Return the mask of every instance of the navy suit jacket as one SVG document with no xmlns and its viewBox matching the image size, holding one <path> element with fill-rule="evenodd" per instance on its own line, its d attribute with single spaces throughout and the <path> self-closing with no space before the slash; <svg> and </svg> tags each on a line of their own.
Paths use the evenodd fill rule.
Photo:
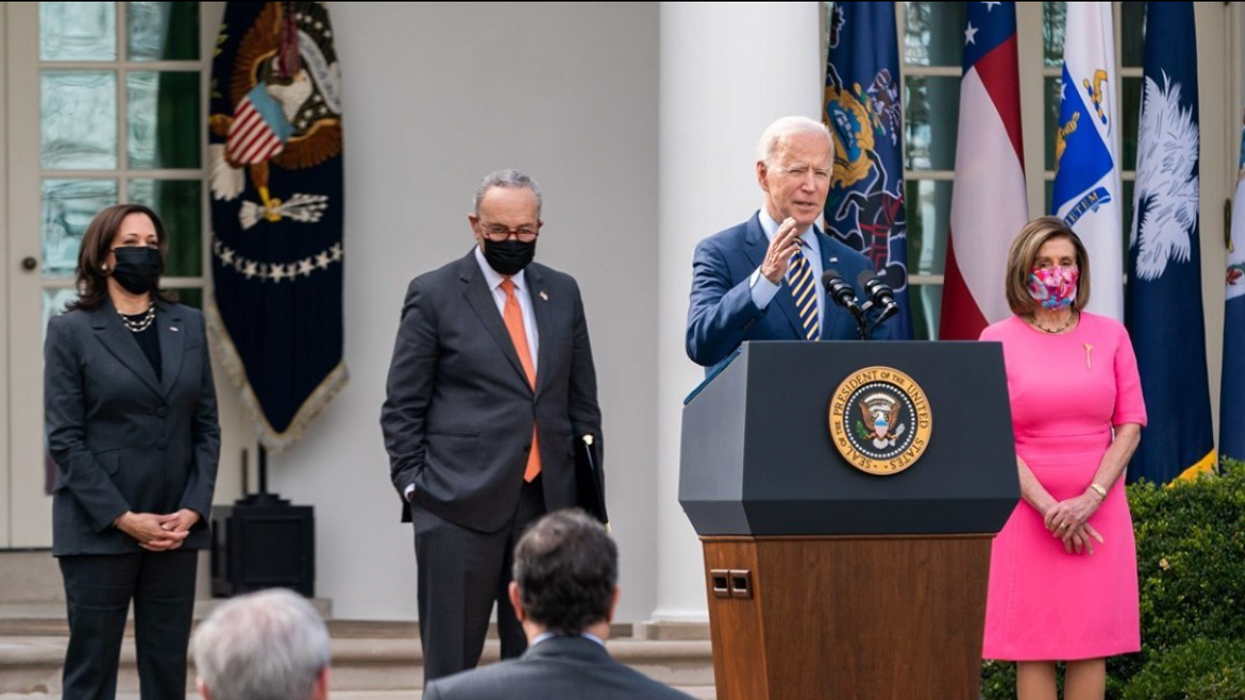
<svg viewBox="0 0 1245 700">
<path fill-rule="evenodd" d="M 430 682 L 424 690 L 424 700 L 691 700 L 690 696 L 661 684 L 612 659 L 606 650 L 590 639 L 576 636 L 561 636 L 548 639 L 532 647 L 520 658 L 464 672 Z"/>
<path fill-rule="evenodd" d="M 752 300 L 749 278 L 763 260 L 770 243 L 760 224 L 759 212 L 747 221 L 702 240 L 695 251 L 685 347 L 690 358 L 698 364 L 710 368 L 724 361 L 746 340 L 803 340 L 802 327 L 794 301 L 785 280 L 778 292 L 763 311 Z M 851 284 L 862 304 L 867 299 L 856 283 L 857 275 L 873 267 L 864 255 L 817 229 L 823 271 L 835 269 Z M 857 324 L 848 311 L 827 300 L 820 340 L 853 340 L 858 338 Z M 893 318 L 877 328 L 872 337 L 879 340 L 894 337 Z"/>
<path fill-rule="evenodd" d="M 160 379 L 137 341 L 125 327 L 110 300 L 94 311 L 77 310 L 49 319 L 45 349 L 45 420 L 48 448 L 57 468 L 53 497 L 53 555 L 140 553 L 139 542 L 111 525 L 125 511 L 165 514 L 187 507 L 201 516 L 180 548 L 201 549 L 209 545 L 208 525 L 220 446 L 217 406 L 202 313 L 187 306 L 157 302 L 154 329 L 159 335 L 161 374 Z"/>
</svg>

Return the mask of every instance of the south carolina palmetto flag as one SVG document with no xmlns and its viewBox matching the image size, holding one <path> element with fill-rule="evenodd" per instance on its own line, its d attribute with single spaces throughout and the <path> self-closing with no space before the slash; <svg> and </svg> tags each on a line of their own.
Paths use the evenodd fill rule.
<svg viewBox="0 0 1245 700">
<path fill-rule="evenodd" d="M 945 340 L 976 340 L 985 326 L 1011 316 L 1004 289 L 1004 274 L 1010 242 L 1028 220 L 1021 128 L 1015 2 L 999 3 L 968 3 L 964 40 L 964 72 L 961 84 L 957 152 L 939 337 Z"/>
<path fill-rule="evenodd" d="M 1117 139 L 1121 123 L 1115 97 L 1116 83 L 1112 6 L 1110 2 L 1067 2 L 1059 129 L 1056 135 L 1056 174 L 1053 187 L 1052 213 L 1064 219 L 1082 240 L 1089 253 L 1093 287 L 1088 310 L 1118 320 L 1123 320 L 1122 193 Z"/>
<path fill-rule="evenodd" d="M 332 26 L 324 2 L 229 2 L 226 7 L 213 64 L 209 113 L 209 140 L 214 298 L 208 302 L 207 316 L 227 371 L 240 389 L 244 405 L 265 448 L 276 452 L 292 445 L 348 379 L 343 359 L 343 205 L 341 73 L 334 48 Z"/>
<path fill-rule="evenodd" d="M 1213 468 L 1215 461 L 1206 360 L 1202 297 L 1199 219 L 1200 193 L 1198 78 L 1193 5 L 1189 2 L 1147 2 L 1145 62 L 1134 195 L 1134 215 L 1130 238 L 1126 320 L 1135 351 L 1149 421 L 1128 469 L 1129 481 L 1144 479 L 1161 484 Z"/>
</svg>

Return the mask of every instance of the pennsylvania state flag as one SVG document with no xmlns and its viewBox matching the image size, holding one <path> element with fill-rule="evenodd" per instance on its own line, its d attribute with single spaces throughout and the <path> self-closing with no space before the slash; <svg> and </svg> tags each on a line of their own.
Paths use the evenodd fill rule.
<svg viewBox="0 0 1245 700">
<path fill-rule="evenodd" d="M 896 321 L 897 339 L 912 338 L 908 291 L 906 217 L 904 199 L 901 87 L 894 2 L 834 2 L 832 11 L 823 118 L 834 139 L 834 166 L 825 211 L 826 232 L 867 256 L 884 281 L 894 290 L 901 312 Z"/>
<path fill-rule="evenodd" d="M 209 302 L 208 319 L 220 344 L 226 369 L 238 386 L 263 445 L 275 453 L 292 445 L 348 379 L 343 359 L 343 201 L 341 72 L 334 49 L 328 11 L 322 2 L 228 2 L 212 67 L 209 136 L 214 302 Z"/>
<path fill-rule="evenodd" d="M 1129 260 L 1130 276 L 1126 291 L 1126 322 L 1134 344 L 1149 421 L 1128 471 L 1129 482 L 1144 479 L 1163 485 L 1179 476 L 1212 469 L 1215 461 L 1207 374 L 1200 269 L 1199 220 L 1199 116 L 1194 12 L 1191 2 L 1147 2 L 1145 62 Z"/>
</svg>

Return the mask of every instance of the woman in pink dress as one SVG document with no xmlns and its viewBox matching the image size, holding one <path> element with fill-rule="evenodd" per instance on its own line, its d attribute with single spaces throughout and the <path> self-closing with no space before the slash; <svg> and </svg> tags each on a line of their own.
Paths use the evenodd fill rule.
<svg viewBox="0 0 1245 700">
<path fill-rule="evenodd" d="M 1057 661 L 1066 661 L 1065 694 L 1066 700 L 1101 700 L 1105 693 L 1105 657 L 1140 650 L 1138 583 L 1134 534 L 1122 477 L 1147 418 L 1135 358 L 1127 332 L 1118 321 L 1082 311 L 1089 299 L 1090 270 L 1085 247 L 1061 219 L 1047 216 L 1027 223 L 1009 249 L 1005 293 L 1014 316 L 986 328 L 980 339 L 1003 343 L 1022 499 L 992 545 L 983 658 L 1017 661 L 1017 693 L 1019 700 L 1055 700 Z"/>
</svg>

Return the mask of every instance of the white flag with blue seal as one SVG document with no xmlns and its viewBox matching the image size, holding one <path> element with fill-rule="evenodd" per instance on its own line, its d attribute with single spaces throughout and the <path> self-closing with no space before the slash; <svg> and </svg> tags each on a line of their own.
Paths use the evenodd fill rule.
<svg viewBox="0 0 1245 700">
<path fill-rule="evenodd" d="M 1114 53 L 1112 6 L 1110 2 L 1067 3 L 1059 129 L 1056 135 L 1056 174 L 1053 188 L 1052 213 L 1066 221 L 1082 240 L 1088 251 L 1093 277 L 1093 286 L 1088 311 L 1123 321 L 1123 235 L 1120 169 L 1117 142 L 1121 124 L 1115 97 L 1117 86 Z"/>
</svg>

